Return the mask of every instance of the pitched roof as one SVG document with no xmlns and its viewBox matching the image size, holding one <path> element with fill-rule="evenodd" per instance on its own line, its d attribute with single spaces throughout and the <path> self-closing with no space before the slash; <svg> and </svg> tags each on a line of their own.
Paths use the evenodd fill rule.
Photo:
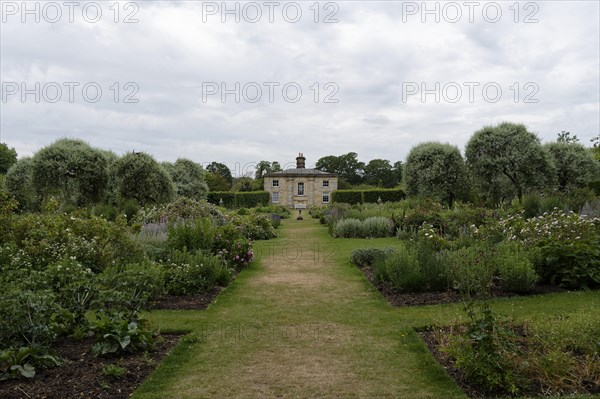
<svg viewBox="0 0 600 399">
<path fill-rule="evenodd" d="M 277 177 L 308 176 L 331 177 L 337 177 L 336 175 L 316 169 L 296 168 L 287 169 L 282 171 L 269 173 L 264 175 L 264 177 Z"/>
</svg>

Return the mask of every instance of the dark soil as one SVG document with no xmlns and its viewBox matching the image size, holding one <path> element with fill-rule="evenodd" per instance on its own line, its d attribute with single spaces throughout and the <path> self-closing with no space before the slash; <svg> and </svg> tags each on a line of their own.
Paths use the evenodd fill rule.
<svg viewBox="0 0 600 399">
<path fill-rule="evenodd" d="M 206 293 L 198 295 L 184 295 L 180 296 L 170 295 L 165 295 L 161 296 L 152 304 L 151 309 L 178 310 L 198 310 L 205 309 L 224 288 L 225 287 L 214 287 L 212 290 Z"/>
<path fill-rule="evenodd" d="M 93 340 L 89 339 L 78 341 L 69 338 L 60 342 L 53 348 L 64 362 L 62 366 L 46 370 L 38 371 L 37 375 L 31 380 L 21 379 L 4 381 L 0 382 L 0 398 L 5 399 L 22 398 L 26 399 L 31 398 L 63 399 L 68 398 L 108 398 L 113 399 L 128 398 L 149 374 L 154 370 L 158 363 L 176 344 L 181 336 L 172 334 L 161 334 L 156 346 L 156 350 L 152 352 L 132 354 L 121 357 L 106 358 L 94 357 L 90 352 Z M 124 377 L 117 379 L 105 376 L 102 370 L 105 365 L 114 364 L 127 369 L 127 373 Z"/>
<path fill-rule="evenodd" d="M 359 267 L 367 278 L 382 294 L 391 305 L 399 307 L 406 306 L 416 306 L 440 304 L 455 303 L 460 302 L 461 298 L 460 294 L 454 291 L 440 292 L 404 293 L 398 291 L 390 284 L 376 284 L 372 267 L 367 266 Z M 566 291 L 559 287 L 551 285 L 536 285 L 528 295 L 536 295 Z M 493 298 L 509 297 L 520 296 L 517 294 L 502 291 L 498 288 L 494 287 L 490 293 Z"/>
</svg>

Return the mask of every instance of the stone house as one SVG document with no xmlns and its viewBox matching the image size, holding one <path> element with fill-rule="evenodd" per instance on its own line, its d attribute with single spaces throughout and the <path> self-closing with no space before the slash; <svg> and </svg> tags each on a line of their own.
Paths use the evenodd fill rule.
<svg viewBox="0 0 600 399">
<path fill-rule="evenodd" d="M 305 209 L 311 206 L 327 204 L 331 202 L 332 192 L 338 189 L 338 178 L 336 175 L 315 169 L 309 169 L 305 168 L 305 158 L 301 152 L 296 159 L 296 168 L 287 169 L 282 171 L 270 173 L 264 175 L 264 190 L 270 193 L 270 203 L 297 209 Z"/>
</svg>

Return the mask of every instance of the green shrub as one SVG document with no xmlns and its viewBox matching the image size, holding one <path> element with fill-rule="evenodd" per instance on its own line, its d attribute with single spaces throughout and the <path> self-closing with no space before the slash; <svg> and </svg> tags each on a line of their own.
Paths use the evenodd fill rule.
<svg viewBox="0 0 600 399">
<path fill-rule="evenodd" d="M 362 248 L 353 250 L 351 254 L 351 263 L 360 267 L 365 266 L 370 266 L 375 264 L 375 263 L 384 259 L 391 253 L 396 249 L 393 247 L 388 247 L 384 248 Z"/>
<path fill-rule="evenodd" d="M 93 214 L 96 216 L 101 217 L 109 221 L 115 221 L 117 216 L 119 212 L 117 208 L 111 205 L 105 204 L 99 204 L 101 205 L 96 205 L 93 209 Z"/>
<path fill-rule="evenodd" d="M 124 265 L 117 265 L 106 268 L 98 277 L 98 284 L 102 290 L 101 295 L 101 308 L 108 308 L 116 310 L 128 310 L 137 311 L 143 308 L 164 291 L 165 280 L 163 268 L 159 265 L 149 261 L 144 262 Z"/>
<path fill-rule="evenodd" d="M 448 265 L 445 261 L 445 259 L 439 252 L 432 250 L 430 243 L 419 241 L 415 245 L 415 249 L 419 264 L 420 272 L 423 278 L 424 284 L 421 290 L 424 291 L 445 291 L 449 289 Z"/>
<path fill-rule="evenodd" d="M 173 223 L 168 226 L 168 245 L 170 249 L 183 251 L 184 250 L 194 251 L 199 250 L 210 250 L 213 244 L 216 233 L 216 229 L 212 226 L 211 221 L 207 218 L 201 218 L 199 219 L 183 221 L 178 223 Z"/>
<path fill-rule="evenodd" d="M 129 316 L 121 312 L 100 312 L 91 324 L 92 330 L 95 335 L 95 343 L 92 348 L 92 354 L 96 356 L 108 356 L 123 353 L 131 353 L 143 351 L 148 351 L 154 349 L 155 343 L 154 333 L 148 329 L 146 321 L 137 317 L 137 315 Z"/>
<path fill-rule="evenodd" d="M 360 220 L 352 218 L 348 219 L 342 219 L 336 223 L 332 234 L 334 237 L 347 238 L 364 238 L 363 225 Z"/>
<path fill-rule="evenodd" d="M 475 294 L 485 296 L 489 291 L 492 286 L 495 269 L 491 256 L 490 250 L 484 246 L 473 246 L 459 249 L 455 251 L 441 251 L 440 258 L 449 266 L 449 276 L 452 288 L 467 296 Z"/>
<path fill-rule="evenodd" d="M 425 280 L 420 268 L 418 256 L 413 249 L 404 245 L 400 245 L 397 249 L 382 260 L 375 263 L 375 278 L 378 283 L 387 282 L 391 283 L 393 287 L 402 292 L 419 292 L 425 289 Z"/>
<path fill-rule="evenodd" d="M 186 251 L 175 251 L 164 265 L 165 281 L 165 288 L 168 294 L 177 295 L 202 294 L 210 290 L 216 285 L 226 285 L 229 283 L 231 276 L 230 270 L 225 266 L 219 258 L 202 252 L 191 253 Z"/>
<path fill-rule="evenodd" d="M 535 193 L 526 196 L 523 203 L 524 210 L 524 214 L 525 218 L 532 218 L 538 216 L 541 212 L 541 199 L 539 195 Z"/>
<path fill-rule="evenodd" d="M 600 286 L 600 240 L 596 239 L 583 239 L 571 241 L 551 240 L 540 243 L 541 255 L 540 262 L 536 268 L 543 281 L 570 288 L 578 288 L 585 287 L 592 288 Z"/>
<path fill-rule="evenodd" d="M 535 271 L 532 263 L 527 252 L 522 245 L 514 242 L 506 242 L 500 244 L 497 248 L 496 254 L 494 258 L 495 260 L 501 289 L 506 292 L 525 293 L 529 293 L 537 281 L 538 277 Z"/>
<path fill-rule="evenodd" d="M 64 330 L 59 321 L 60 316 L 64 311 L 58 304 L 54 295 L 50 290 L 40 291 L 27 291 L 6 287 L 0 294 L 0 348 L 27 346 L 46 346 L 53 342 L 59 334 Z"/>
<path fill-rule="evenodd" d="M 491 311 L 487 302 L 477 305 L 471 302 L 465 307 L 470 320 L 465 331 L 459 334 L 451 336 L 448 345 L 445 350 L 454 360 L 454 364 L 465 376 L 468 382 L 479 387 L 489 394 L 501 392 L 506 392 L 512 395 L 516 395 L 525 384 L 525 378 L 513 368 L 508 355 L 517 356 L 518 349 L 515 345 L 515 334 L 496 318 Z"/>
<path fill-rule="evenodd" d="M 392 222 L 389 218 L 385 217 L 379 217 L 375 216 L 366 219 L 362 221 L 362 233 L 364 238 L 373 238 L 388 237 L 393 235 L 393 226 Z"/>
</svg>

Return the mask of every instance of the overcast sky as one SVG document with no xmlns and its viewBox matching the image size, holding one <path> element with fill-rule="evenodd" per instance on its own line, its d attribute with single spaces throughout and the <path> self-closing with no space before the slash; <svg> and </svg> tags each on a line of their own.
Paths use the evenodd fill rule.
<svg viewBox="0 0 600 399">
<path fill-rule="evenodd" d="M 544 141 L 552 141 L 562 129 L 578 135 L 586 145 L 600 132 L 600 1 L 472 2 L 408 2 L 337 1 L 333 2 L 227 2 L 228 14 L 220 2 L 84 2 L 71 6 L 60 2 L 27 2 L 28 11 L 23 9 L 22 2 L 2 1 L 0 67 L 2 87 L 0 138 L 24 157 L 61 137 L 75 137 L 120 154 L 132 150 L 149 152 L 159 160 L 173 161 L 181 156 L 203 163 L 217 160 L 233 168 L 263 159 L 287 164 L 303 151 L 310 166 L 321 156 L 357 152 L 361 161 L 377 158 L 404 160 L 411 146 L 430 139 L 458 145 L 462 149 L 474 130 L 506 120 L 524 123 Z"/>
</svg>

